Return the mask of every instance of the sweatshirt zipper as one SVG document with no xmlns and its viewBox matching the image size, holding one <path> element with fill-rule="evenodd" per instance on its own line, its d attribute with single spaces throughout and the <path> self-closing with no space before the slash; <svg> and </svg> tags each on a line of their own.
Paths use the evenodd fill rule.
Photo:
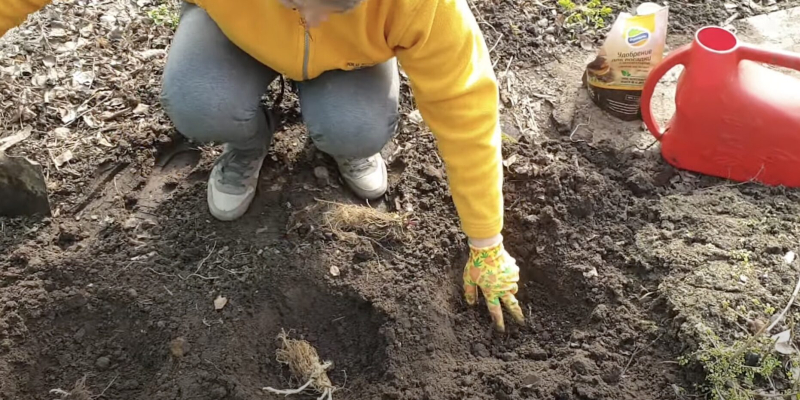
<svg viewBox="0 0 800 400">
<path fill-rule="evenodd" d="M 304 53 L 303 64 L 302 68 L 303 80 L 308 80 L 308 67 L 310 47 L 310 32 L 306 26 L 304 29 Z"/>
</svg>

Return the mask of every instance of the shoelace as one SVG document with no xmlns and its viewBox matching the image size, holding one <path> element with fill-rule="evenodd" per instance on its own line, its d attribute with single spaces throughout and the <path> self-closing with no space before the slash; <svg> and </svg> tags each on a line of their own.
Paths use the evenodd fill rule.
<svg viewBox="0 0 800 400">
<path fill-rule="evenodd" d="M 235 186 L 241 188 L 246 185 L 242 182 L 250 176 L 248 173 L 252 168 L 250 164 L 260 156 L 260 150 L 228 150 L 214 162 L 221 165 L 220 171 L 221 175 L 219 182 L 224 185 Z"/>
<path fill-rule="evenodd" d="M 344 166 L 347 170 L 348 174 L 357 176 L 374 168 L 375 164 L 374 158 L 370 157 L 371 158 L 353 159 L 349 159 L 344 162 Z"/>
</svg>

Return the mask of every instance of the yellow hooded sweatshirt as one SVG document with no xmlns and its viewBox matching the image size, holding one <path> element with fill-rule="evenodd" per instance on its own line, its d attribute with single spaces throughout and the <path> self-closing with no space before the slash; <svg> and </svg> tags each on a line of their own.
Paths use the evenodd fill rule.
<svg viewBox="0 0 800 400">
<path fill-rule="evenodd" d="M 417 106 L 436 139 L 446 168 L 452 194 L 465 233 L 472 238 L 490 238 L 500 233 L 503 223 L 501 140 L 498 117 L 498 87 L 484 38 L 466 0 L 366 0 L 350 12 L 333 15 L 318 27 L 306 31 L 297 12 L 285 7 L 277 0 L 192 0 L 206 11 L 232 42 L 256 59 L 293 80 L 310 80 L 329 70 L 350 70 L 381 63 L 396 57 L 409 78 Z M 27 15 L 43 7 L 50 0 L 0 0 L 0 35 L 24 21 Z"/>
</svg>

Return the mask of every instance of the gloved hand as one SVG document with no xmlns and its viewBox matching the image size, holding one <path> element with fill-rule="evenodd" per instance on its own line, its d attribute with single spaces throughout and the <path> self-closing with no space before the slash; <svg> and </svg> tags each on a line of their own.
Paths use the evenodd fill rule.
<svg viewBox="0 0 800 400">
<path fill-rule="evenodd" d="M 463 274 L 465 298 L 469 305 L 476 305 L 478 296 L 478 288 L 480 288 L 486 300 L 488 309 L 492 319 L 495 329 L 500 332 L 505 332 L 505 327 L 501 301 L 506 307 L 508 311 L 517 323 L 524 324 L 524 318 L 522 310 L 515 296 L 518 290 L 519 270 L 515 260 L 505 251 L 502 241 L 502 236 L 497 239 L 489 241 L 494 243 L 484 247 L 480 241 L 470 242 L 470 257 Z"/>
</svg>

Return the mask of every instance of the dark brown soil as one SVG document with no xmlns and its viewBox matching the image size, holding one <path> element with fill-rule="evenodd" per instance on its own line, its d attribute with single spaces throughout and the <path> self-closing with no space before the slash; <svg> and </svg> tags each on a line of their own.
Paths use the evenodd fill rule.
<svg viewBox="0 0 800 400">
<path fill-rule="evenodd" d="M 522 265 L 524 285 L 520 295 L 528 313 L 528 324 L 501 337 L 491 334 L 484 308 L 468 309 L 461 299 L 459 279 L 466 251 L 451 204 L 441 200 L 448 195 L 432 137 L 413 130 L 397 137 L 404 148 L 390 165 L 394 184 L 386 208 L 413 209 L 412 239 L 402 243 L 362 240 L 355 245 L 336 241 L 324 227 L 295 224 L 316 199 L 347 201 L 347 193 L 316 181 L 311 171 L 321 165 L 333 171 L 333 165 L 312 148 L 303 150 L 287 163 L 281 153 L 301 140 L 290 131 L 277 136 L 276 159 L 265 166 L 261 190 L 251 212 L 239 223 L 214 222 L 206 212 L 203 180 L 180 179 L 172 197 L 152 212 L 156 222 L 126 230 L 124 217 L 99 229 L 95 235 L 81 235 L 82 221 L 43 225 L 35 241 L 11 247 L 4 269 L 4 345 L 8 360 L 5 387 L 14 388 L 10 398 L 38 398 L 51 388 L 64 387 L 88 374 L 88 384 L 99 391 L 114 380 L 105 394 L 112 398 L 256 398 L 262 386 L 297 386 L 274 359 L 277 335 L 283 328 L 316 344 L 322 357 L 336 362 L 330 378 L 344 388 L 336 398 L 356 399 L 371 398 L 553 398 L 669 398 L 669 385 L 679 379 L 666 362 L 677 356 L 659 328 L 664 310 L 635 301 L 641 286 L 651 284 L 626 266 L 623 251 L 632 233 L 659 216 L 622 183 L 605 176 L 576 149 L 555 138 L 537 146 L 524 140 L 505 149 L 521 158 L 507 177 L 508 247 Z M 170 341 L 183 336 L 190 347 L 182 359 L 170 356 Z M 219 294 L 231 300 L 222 312 L 213 311 L 212 300 Z M 342 275 L 333 278 L 327 271 L 337 265 Z M 583 275 L 595 267 L 598 277 Z M 208 171 L 205 158 L 197 171 Z"/>
<path fill-rule="evenodd" d="M 775 218 L 796 222 L 798 193 L 749 185 L 727 185 L 713 179 L 691 179 L 664 164 L 656 152 L 569 139 L 569 130 L 548 118 L 555 105 L 550 101 L 537 113 L 541 135 L 522 135 L 504 144 L 504 158 L 515 160 L 506 171 L 506 245 L 523 270 L 520 296 L 527 318 L 525 326 L 510 326 L 508 335 L 492 334 L 485 307 L 469 308 L 462 299 L 460 278 L 467 252 L 432 135 L 411 124 L 404 125 L 393 143 L 384 150 L 390 172 L 390 190 L 385 200 L 371 205 L 381 210 L 407 213 L 408 240 L 360 237 L 355 241 L 343 240 L 317 221 L 318 201 L 356 202 L 338 179 L 334 163 L 312 147 L 289 100 L 283 128 L 277 135 L 252 208 L 244 218 L 232 223 L 217 222 L 206 211 L 205 182 L 217 148 L 196 149 L 162 128 L 168 124 L 154 99 L 157 83 L 140 93 L 152 106 L 151 128 L 119 131 L 129 145 L 122 151 L 76 161 L 84 187 L 67 188 L 55 198 L 63 211 L 49 220 L 0 220 L 0 400 L 102 398 L 117 399 L 269 399 L 262 386 L 286 388 L 300 386 L 274 358 L 281 330 L 312 342 L 322 358 L 336 363 L 328 374 L 339 388 L 334 399 L 615 399 L 680 399 L 680 390 L 703 380 L 701 375 L 681 370 L 675 361 L 690 346 L 673 301 L 658 294 L 671 269 L 683 270 L 702 263 L 688 247 L 674 253 L 665 252 L 659 240 L 642 240 L 642 236 L 689 244 L 691 239 L 675 236 L 678 229 L 712 232 L 714 218 L 730 212 L 725 206 L 733 196 Z M 774 245 L 774 230 L 752 230 L 752 251 L 771 249 L 773 256 L 789 249 L 789 238 Z M 516 45 L 517 68 L 538 64 L 536 46 L 504 40 L 501 50 Z M 481 3 L 483 17 L 523 21 L 505 2 L 493 13 Z M 720 242 L 740 240 L 741 231 L 721 231 Z M 313 170 L 325 167 L 332 179 L 322 181 Z M 229 303 L 218 312 L 212 303 L 220 295 Z M 140 126 L 138 116 L 123 120 L 122 127 Z M 103 166 L 92 180 L 85 176 L 91 165 Z M 147 68 L 147 80 L 159 81 L 158 70 Z M 36 123 L 54 127 L 54 120 L 44 116 Z M 69 183 L 68 174 L 51 179 Z"/>
</svg>

